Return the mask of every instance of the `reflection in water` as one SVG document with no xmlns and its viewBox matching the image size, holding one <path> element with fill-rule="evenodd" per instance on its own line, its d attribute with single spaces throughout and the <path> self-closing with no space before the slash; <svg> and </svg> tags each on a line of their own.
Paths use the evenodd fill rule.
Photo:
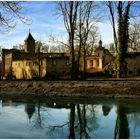
<svg viewBox="0 0 140 140">
<path fill-rule="evenodd" d="M 87 110 L 86 109 L 86 105 L 80 105 L 82 106 L 78 105 L 77 106 L 77 112 L 79 121 L 78 119 L 79 123 L 80 131 L 80 139 L 83 138 L 81 139 L 86 138 L 84 139 L 90 138 L 90 137 L 87 132 L 87 127 L 86 129 L 87 125 L 87 121 L 86 114 Z"/>
<path fill-rule="evenodd" d="M 37 113 L 35 126 L 38 128 L 42 128 L 42 120 L 40 110 L 41 108 L 40 101 L 37 106 L 37 111 L 36 115 Z"/>
<path fill-rule="evenodd" d="M 25 106 L 25 112 L 27 113 L 29 120 L 31 119 L 35 111 L 35 105 L 30 103 L 26 103 Z"/>
<path fill-rule="evenodd" d="M 75 139 L 75 131 L 74 127 L 75 121 L 75 106 L 76 105 L 72 104 L 70 106 L 70 116 L 69 129 L 70 132 L 69 137 L 71 139 Z"/>
<path fill-rule="evenodd" d="M 102 107 L 103 115 L 106 116 L 108 115 L 111 110 L 111 107 L 106 105 L 103 105 Z"/>
<path fill-rule="evenodd" d="M 26 112 L 29 119 L 30 124 L 31 123 L 31 119 L 34 113 L 35 115 L 33 123 L 34 121 L 34 127 L 38 128 L 42 128 L 43 127 L 42 124 L 42 120 L 40 111 L 41 107 L 40 101 L 36 106 L 37 109 L 35 109 L 35 104 L 31 102 L 32 103 L 25 103 L 25 112 Z"/>
<path fill-rule="evenodd" d="M 113 138 L 117 139 L 115 138 L 120 139 L 128 139 L 129 137 L 129 131 L 128 122 L 126 114 L 126 110 L 125 107 L 124 107 L 120 105 L 118 105 L 117 108 L 117 117 L 115 131 L 115 137 Z"/>
<path fill-rule="evenodd" d="M 24 103 L 25 102 L 18 102 L 9 100 L 7 101 L 1 102 L 0 129 L 0 138 L 60 138 L 68 138 L 72 139 L 77 138 L 83 139 L 96 138 L 116 138 L 114 139 L 123 138 L 125 139 L 130 138 L 140 138 L 140 117 L 139 100 L 135 106 L 134 103 L 129 101 L 129 107 L 126 101 L 123 104 L 123 101 L 117 101 L 115 104 L 114 101 L 107 102 L 103 101 L 98 102 L 94 101 L 90 102 L 90 104 L 84 102 L 84 104 L 76 102 L 76 105 L 73 101 L 63 103 L 59 100 L 54 102 L 55 101 L 51 101 L 41 102 L 40 101 Z M 134 137 L 133 133 L 132 126 L 134 126 L 136 122 L 138 122 Z M 29 121 L 26 121 L 27 117 L 31 121 L 27 124 L 25 124 Z M 135 119 L 134 116 L 138 116 Z"/>
</svg>

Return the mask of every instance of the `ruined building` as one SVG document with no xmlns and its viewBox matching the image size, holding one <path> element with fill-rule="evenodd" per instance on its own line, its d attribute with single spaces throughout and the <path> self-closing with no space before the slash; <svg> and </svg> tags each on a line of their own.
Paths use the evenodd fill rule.
<svg viewBox="0 0 140 140">
<path fill-rule="evenodd" d="M 87 73 L 92 73 L 103 72 L 105 67 L 111 62 L 115 59 L 114 58 L 112 54 L 108 51 L 109 50 L 105 48 L 102 46 L 102 42 L 100 39 L 99 44 L 99 46 L 95 49 L 94 54 L 89 56 L 86 56 L 85 61 L 86 59 L 85 66 L 86 68 L 85 69 Z M 82 57 L 80 61 L 80 71 L 84 71 L 84 58 Z"/>
</svg>

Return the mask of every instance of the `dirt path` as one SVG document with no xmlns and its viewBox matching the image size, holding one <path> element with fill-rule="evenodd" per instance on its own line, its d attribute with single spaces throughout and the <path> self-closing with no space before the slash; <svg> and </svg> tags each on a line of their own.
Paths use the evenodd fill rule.
<svg viewBox="0 0 140 140">
<path fill-rule="evenodd" d="M 120 97 L 140 97 L 140 80 L 130 80 L 132 81 L 126 80 L 105 80 L 85 81 L 20 81 L 16 80 L 18 81 L 0 81 L 0 96 L 30 96 L 45 97 L 49 96 L 78 97 L 109 97 L 113 98 Z"/>
</svg>

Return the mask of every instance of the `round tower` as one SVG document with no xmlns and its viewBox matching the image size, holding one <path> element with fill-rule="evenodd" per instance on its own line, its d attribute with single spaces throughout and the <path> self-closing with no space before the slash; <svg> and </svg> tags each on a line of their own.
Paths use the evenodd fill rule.
<svg viewBox="0 0 140 140">
<path fill-rule="evenodd" d="M 24 41 L 24 51 L 28 53 L 35 53 L 35 40 L 31 34 L 30 31 L 27 37 Z"/>
</svg>

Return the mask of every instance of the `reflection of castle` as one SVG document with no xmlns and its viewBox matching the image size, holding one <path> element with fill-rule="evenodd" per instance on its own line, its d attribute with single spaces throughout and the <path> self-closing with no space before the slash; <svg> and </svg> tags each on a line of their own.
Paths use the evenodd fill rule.
<svg viewBox="0 0 140 140">
<path fill-rule="evenodd" d="M 13 76 L 17 79 L 31 79 L 35 77 L 40 77 L 42 78 L 47 76 L 45 75 L 58 76 L 56 75 L 63 76 L 64 76 L 68 74 L 69 73 L 69 69 L 68 62 L 69 57 L 65 56 L 65 54 L 63 53 L 49 53 L 35 52 L 35 40 L 32 36 L 30 32 L 28 36 L 25 40 L 24 43 L 24 50 L 10 49 L 3 49 L 2 52 L 2 71 L 4 76 L 8 77 Z"/>
<path fill-rule="evenodd" d="M 27 113 L 29 120 L 31 119 L 35 111 L 35 105 L 32 103 L 26 103 L 25 106 L 25 112 Z"/>
</svg>

